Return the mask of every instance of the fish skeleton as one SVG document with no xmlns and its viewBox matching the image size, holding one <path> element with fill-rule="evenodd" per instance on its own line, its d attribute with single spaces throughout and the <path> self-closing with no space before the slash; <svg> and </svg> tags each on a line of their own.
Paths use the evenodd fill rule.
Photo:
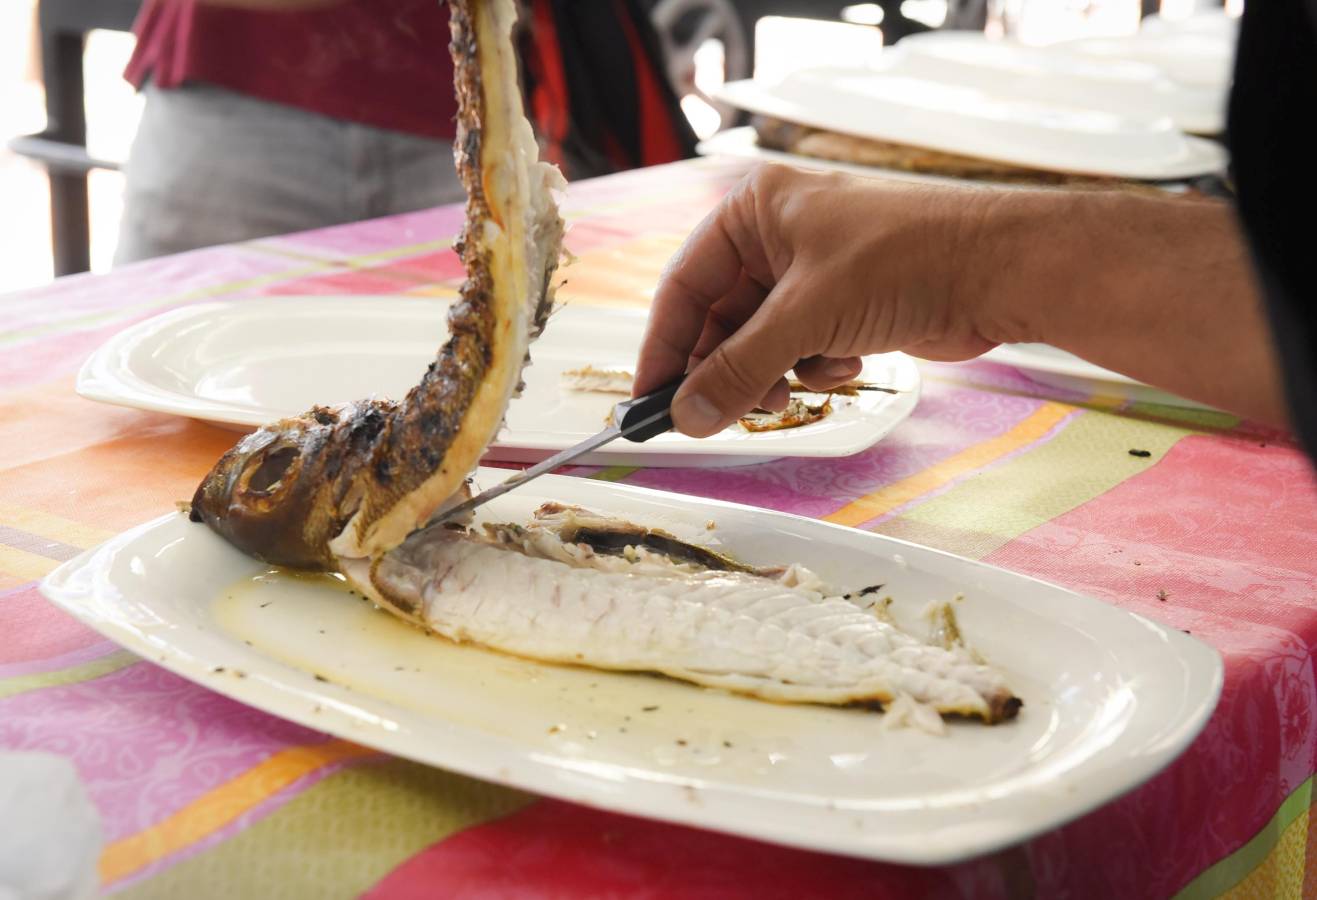
<svg viewBox="0 0 1317 900">
<path fill-rule="evenodd" d="M 522 657 L 615 670 L 659 672 L 684 681 L 776 701 L 830 704 L 889 704 L 903 695 L 943 713 L 975 717 L 991 724 L 1014 716 L 1021 705 L 1000 674 L 959 644 L 932 645 L 919 640 L 837 592 L 801 566 L 754 568 L 656 531 L 573 507 L 546 503 L 528 525 L 493 524 L 476 533 L 440 524 L 420 531 L 379 561 L 350 561 L 343 571 L 351 584 L 381 607 L 454 641 L 475 643 Z"/>
<path fill-rule="evenodd" d="M 562 251 L 563 224 L 551 192 L 565 185 L 557 169 L 539 161 L 536 140 L 523 112 L 512 33 L 517 13 L 514 0 L 449 0 L 459 112 L 454 156 L 467 193 L 466 223 L 457 247 L 468 276 L 449 315 L 450 336 L 416 386 L 400 401 L 364 400 L 275 422 L 242 439 L 216 463 L 194 494 L 190 515 L 245 552 L 276 565 L 340 573 L 383 608 L 447 637 L 543 660 L 658 673 L 773 700 L 843 704 L 915 699 L 936 709 L 996 722 L 1013 716 L 1020 705 L 997 673 L 960 648 L 927 645 L 838 595 L 800 567 L 754 568 L 658 531 L 560 506 L 545 507 L 529 525 L 499 525 L 474 533 L 452 523 L 423 526 L 465 490 L 468 476 L 502 424 L 509 402 L 520 393 L 530 342 L 543 330 L 553 305 L 552 277 Z"/>
</svg>

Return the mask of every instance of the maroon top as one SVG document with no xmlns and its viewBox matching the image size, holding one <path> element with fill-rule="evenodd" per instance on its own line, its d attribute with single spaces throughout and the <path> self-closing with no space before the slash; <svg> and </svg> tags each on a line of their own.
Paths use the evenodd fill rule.
<svg viewBox="0 0 1317 900">
<path fill-rule="evenodd" d="M 146 0 L 134 28 L 139 41 L 124 76 L 139 89 L 147 79 L 160 88 L 173 88 L 190 81 L 211 83 L 249 96 L 355 122 L 433 138 L 453 139 L 456 108 L 447 8 L 436 0 L 352 0 L 320 10 L 301 12 L 266 12 L 211 6 L 192 0 Z"/>
</svg>

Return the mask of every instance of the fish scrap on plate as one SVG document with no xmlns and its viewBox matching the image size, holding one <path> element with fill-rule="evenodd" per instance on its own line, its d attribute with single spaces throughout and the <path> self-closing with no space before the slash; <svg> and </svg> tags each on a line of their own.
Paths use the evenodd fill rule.
<svg viewBox="0 0 1317 900">
<path fill-rule="evenodd" d="M 277 565 L 340 573 L 382 608 L 440 635 L 531 658 L 623 670 L 643 670 L 776 701 L 839 704 L 916 704 L 993 723 L 1015 716 L 1020 704 L 999 673 L 958 642 L 925 643 L 896 627 L 879 609 L 831 588 L 802 567 L 755 568 L 655 529 L 556 503 L 543 506 L 530 522 L 468 526 L 430 520 L 467 490 L 467 480 L 520 390 L 531 343 L 547 324 L 564 228 L 552 193 L 565 186 L 558 169 L 539 160 L 535 137 L 522 109 L 512 30 L 518 12 L 513 0 L 451 0 L 451 18 L 459 111 L 455 158 L 467 192 L 466 225 L 457 247 L 468 275 L 448 320 L 451 335 L 417 385 L 400 401 L 364 400 L 275 422 L 242 439 L 219 460 L 194 493 L 190 515 L 245 552 Z"/>
<path fill-rule="evenodd" d="M 860 381 L 853 381 L 825 391 L 813 391 L 798 381 L 790 380 L 787 384 L 792 395 L 783 409 L 776 411 L 757 409 L 739 418 L 738 422 L 742 428 L 751 433 L 799 428 L 825 419 L 834 412 L 833 396 L 854 397 L 863 392 L 875 392 L 898 393 L 895 389 Z M 569 391 L 626 395 L 630 395 L 635 377 L 628 369 L 587 366 L 564 370 L 560 377 L 561 386 Z M 802 394 L 823 397 L 819 402 L 809 402 Z M 612 425 L 611 411 L 604 423 Z"/>
</svg>

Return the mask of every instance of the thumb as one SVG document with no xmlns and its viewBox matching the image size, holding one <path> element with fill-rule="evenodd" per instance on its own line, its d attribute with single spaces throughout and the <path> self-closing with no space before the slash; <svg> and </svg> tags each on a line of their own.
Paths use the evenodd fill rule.
<svg viewBox="0 0 1317 900">
<path fill-rule="evenodd" d="M 810 354 L 804 344 L 804 330 L 791 321 L 779 292 L 784 285 L 779 284 L 765 302 L 744 324 L 715 348 L 691 372 L 673 400 L 672 414 L 676 430 L 693 437 L 706 437 L 716 433 L 759 404 L 782 377 L 799 359 Z"/>
</svg>

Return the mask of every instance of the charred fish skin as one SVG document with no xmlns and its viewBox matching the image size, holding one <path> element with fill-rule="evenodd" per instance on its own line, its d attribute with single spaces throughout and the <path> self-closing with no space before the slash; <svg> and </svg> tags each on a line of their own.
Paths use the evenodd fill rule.
<svg viewBox="0 0 1317 900">
<path fill-rule="evenodd" d="M 403 426 L 391 435 L 387 463 L 399 465 L 402 484 L 365 495 L 361 507 L 330 547 L 337 557 L 375 556 L 398 544 L 458 488 L 501 427 L 507 405 L 521 388 L 521 370 L 528 361 L 528 345 L 542 328 L 552 306 L 551 280 L 560 255 L 563 226 L 550 192 L 564 184 L 556 169 L 538 161 L 538 146 L 524 114 L 511 35 L 518 14 L 512 0 L 452 0 L 450 17 L 458 108 L 455 162 L 467 193 L 466 224 L 457 244 L 468 276 L 450 316 L 452 360 L 440 359 L 405 399 L 398 418 Z M 460 426 L 453 428 L 452 409 L 460 410 Z"/>
<path fill-rule="evenodd" d="M 333 409 L 318 407 L 301 416 L 272 423 L 244 439 L 220 459 L 195 492 L 191 514 L 244 552 L 275 564 L 318 571 L 338 568 L 340 558 L 377 557 L 400 543 L 461 486 L 501 426 L 508 402 L 519 392 L 530 340 L 541 331 L 553 304 L 552 277 L 560 257 L 563 226 L 551 193 L 565 185 L 558 170 L 538 160 L 538 148 L 522 107 L 511 33 L 517 14 L 513 0 L 452 0 L 453 52 L 459 108 L 455 161 L 468 194 L 466 226 L 457 246 L 468 276 L 449 315 L 450 336 L 419 382 L 399 403 L 368 399 Z"/>
</svg>

